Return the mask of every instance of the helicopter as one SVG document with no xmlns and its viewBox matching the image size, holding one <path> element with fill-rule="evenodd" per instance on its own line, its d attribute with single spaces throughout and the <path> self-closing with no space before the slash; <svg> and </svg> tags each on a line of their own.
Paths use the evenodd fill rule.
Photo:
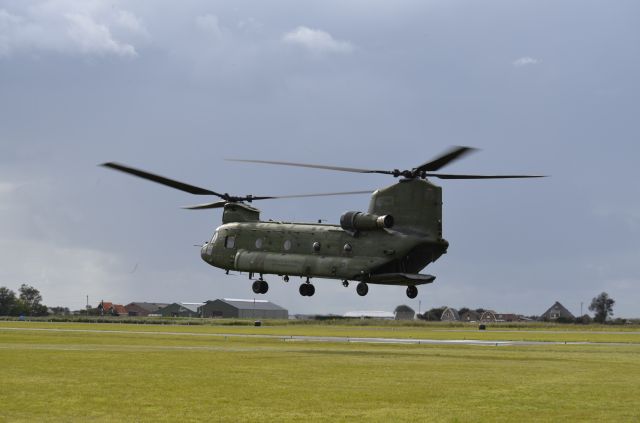
<svg viewBox="0 0 640 423">
<path fill-rule="evenodd" d="M 237 196 L 202 188 L 114 162 L 103 163 L 102 166 L 145 179 L 192 194 L 219 197 L 218 201 L 184 207 L 193 210 L 223 208 L 222 225 L 217 228 L 210 240 L 201 246 L 200 256 L 207 264 L 227 271 L 247 272 L 255 294 L 267 294 L 269 286 L 263 275 L 277 275 L 287 282 L 293 277 L 304 278 L 298 290 L 302 296 L 312 297 L 316 290 L 310 279 L 317 278 L 340 280 L 345 288 L 353 281 L 358 295 L 367 296 L 370 284 L 406 286 L 406 296 L 412 299 L 418 295 L 417 286 L 434 282 L 436 276 L 418 273 L 447 252 L 449 244 L 443 237 L 442 216 L 442 188 L 430 182 L 427 178 L 450 179 L 503 179 L 544 177 L 540 175 L 475 175 L 435 173 L 442 168 L 475 150 L 471 147 L 456 146 L 431 160 L 410 169 L 376 170 L 279 161 L 232 159 L 226 160 L 246 163 L 301 167 L 345 172 L 389 175 L 399 179 L 395 184 L 373 191 L 359 191 L 277 196 Z M 260 211 L 251 204 L 258 200 L 362 194 L 372 194 L 367 212 L 347 211 L 340 216 L 340 224 L 306 223 L 260 220 Z"/>
</svg>

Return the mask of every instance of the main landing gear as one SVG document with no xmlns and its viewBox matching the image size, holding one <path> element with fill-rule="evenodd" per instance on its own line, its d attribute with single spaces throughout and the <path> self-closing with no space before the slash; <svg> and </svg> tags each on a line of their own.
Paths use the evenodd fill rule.
<svg viewBox="0 0 640 423">
<path fill-rule="evenodd" d="M 302 296 L 306 296 L 310 297 L 314 295 L 315 291 L 315 287 L 310 282 L 309 278 L 307 278 L 306 282 L 301 285 L 300 286 L 299 291 Z"/>
<path fill-rule="evenodd" d="M 413 285 L 410 285 L 407 287 L 406 294 L 410 299 L 413 299 L 417 297 L 418 291 L 417 287 Z"/>
<path fill-rule="evenodd" d="M 364 282 L 360 282 L 356 287 L 356 291 L 359 296 L 366 296 L 368 292 L 368 285 Z M 406 295 L 411 299 L 417 298 L 418 291 L 417 287 L 413 285 L 407 286 Z M 343 284 L 345 287 L 348 286 L 348 282 L 344 280 Z"/>
<path fill-rule="evenodd" d="M 269 288 L 267 282 L 262 279 L 260 279 L 253 282 L 252 287 L 253 292 L 257 294 L 266 294 Z"/>
</svg>

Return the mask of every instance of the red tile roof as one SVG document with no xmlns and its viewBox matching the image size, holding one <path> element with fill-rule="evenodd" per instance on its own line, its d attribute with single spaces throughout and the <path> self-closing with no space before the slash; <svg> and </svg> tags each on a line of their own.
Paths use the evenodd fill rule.
<svg viewBox="0 0 640 423">
<path fill-rule="evenodd" d="M 128 313 L 124 306 L 119 304 L 113 304 L 112 302 L 102 301 L 101 303 L 103 310 L 103 314 L 111 314 L 113 313 L 119 315 L 128 315 Z"/>
</svg>

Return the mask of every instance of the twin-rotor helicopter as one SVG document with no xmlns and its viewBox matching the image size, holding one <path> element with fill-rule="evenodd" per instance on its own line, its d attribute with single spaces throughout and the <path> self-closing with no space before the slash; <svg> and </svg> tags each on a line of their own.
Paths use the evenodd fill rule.
<svg viewBox="0 0 640 423">
<path fill-rule="evenodd" d="M 222 223 L 215 231 L 210 241 L 201 246 L 201 258 L 210 265 L 229 271 L 247 272 L 255 294 L 266 294 L 269 287 L 263 276 L 269 274 L 278 275 L 286 282 L 294 276 L 305 279 L 299 287 L 300 295 L 311 297 L 316 292 L 311 278 L 339 279 L 346 288 L 351 281 L 357 282 L 356 291 L 359 296 L 367 295 L 370 284 L 406 286 L 406 296 L 414 299 L 418 293 L 417 286 L 434 282 L 435 276 L 418 273 L 448 251 L 449 243 L 443 238 L 442 223 L 442 189 L 430 182 L 428 178 L 451 179 L 505 179 L 542 177 L 537 175 L 469 175 L 434 173 L 475 149 L 468 147 L 455 147 L 435 158 L 409 170 L 378 170 L 261 160 L 231 160 L 241 162 L 302 167 L 346 172 L 384 174 L 400 179 L 393 185 L 376 190 L 372 194 L 367 212 L 347 211 L 341 216 L 339 225 L 316 223 L 293 223 L 260 220 L 260 211 L 251 205 L 253 201 L 270 199 L 362 194 L 372 191 L 364 191 L 278 196 L 236 196 L 198 187 L 114 162 L 105 163 L 103 166 L 158 183 L 192 194 L 219 197 L 217 201 L 186 207 L 190 209 L 208 209 L 223 208 Z"/>
</svg>

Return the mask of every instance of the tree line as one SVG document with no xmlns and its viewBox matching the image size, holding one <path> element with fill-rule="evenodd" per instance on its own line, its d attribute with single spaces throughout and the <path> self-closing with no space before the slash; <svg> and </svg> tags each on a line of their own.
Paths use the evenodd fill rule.
<svg viewBox="0 0 640 423">
<path fill-rule="evenodd" d="M 592 322 L 601 323 L 612 323 L 617 324 L 624 323 L 625 319 L 610 319 L 613 315 L 613 307 L 615 300 L 609 296 L 605 291 L 593 298 L 589 308 L 594 314 L 593 318 L 587 314 L 572 319 L 568 317 L 563 317 L 553 320 L 558 323 L 570 323 L 587 324 Z M 423 320 L 436 321 L 440 321 L 443 313 L 448 308 L 444 306 L 430 309 L 421 314 L 417 314 L 417 318 Z M 470 311 L 474 311 L 480 316 L 487 310 L 483 308 L 473 309 L 463 307 L 457 310 L 460 316 Z M 531 320 L 549 320 L 547 319 L 541 319 L 540 316 L 524 316 Z"/>
<path fill-rule="evenodd" d="M 18 295 L 13 291 L 6 287 L 0 287 L 0 316 L 44 316 L 48 314 L 48 307 L 42 303 L 42 297 L 38 289 L 26 284 L 22 284 L 18 290 Z"/>
<path fill-rule="evenodd" d="M 23 283 L 18 290 L 18 294 L 6 287 L 0 287 L 0 316 L 45 316 L 49 314 L 49 310 L 54 314 L 70 315 L 70 310 L 65 307 L 57 307 L 49 308 L 42 303 L 42 297 L 38 289 Z M 559 323 L 589 323 L 593 322 L 600 323 L 624 323 L 624 319 L 610 319 L 613 314 L 613 306 L 616 302 L 605 291 L 593 298 L 589 308 L 594 314 L 593 318 L 585 314 L 574 319 L 564 317 L 554 320 Z M 423 320 L 440 321 L 443 313 L 447 307 L 436 307 L 417 315 L 417 318 Z M 84 315 L 103 315 L 104 312 L 99 305 L 96 309 L 83 310 Z M 473 310 L 463 306 L 458 311 L 460 316 L 469 311 L 474 311 L 480 315 L 488 310 L 481 308 Z M 540 320 L 539 316 L 526 316 L 532 320 Z"/>
</svg>

